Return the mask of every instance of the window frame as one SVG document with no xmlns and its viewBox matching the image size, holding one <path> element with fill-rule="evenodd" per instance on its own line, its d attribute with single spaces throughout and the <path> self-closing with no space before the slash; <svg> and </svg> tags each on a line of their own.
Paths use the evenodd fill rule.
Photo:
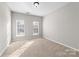
<svg viewBox="0 0 79 59">
<path fill-rule="evenodd" d="M 24 20 L 16 20 L 16 36 L 25 36 L 25 27 L 24 22 Z M 22 32 L 18 33 L 18 29 L 18 27 L 20 31 L 21 30 L 22 30 L 24 31 L 22 34 Z M 18 26 L 17 22 L 18 23 L 19 21 L 20 25 L 20 27 L 19 27 Z M 21 26 L 23 26 L 24 25 L 23 29 L 22 28 Z"/>
<path fill-rule="evenodd" d="M 39 35 L 39 21 L 33 21 L 33 35 Z M 35 24 L 37 26 L 38 30 L 38 32 L 36 33 L 34 32 Z"/>
</svg>

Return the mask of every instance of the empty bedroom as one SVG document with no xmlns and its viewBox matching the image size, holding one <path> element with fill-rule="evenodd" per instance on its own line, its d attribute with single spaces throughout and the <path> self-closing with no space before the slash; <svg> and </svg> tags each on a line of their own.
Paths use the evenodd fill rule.
<svg viewBox="0 0 79 59">
<path fill-rule="evenodd" d="M 0 2 L 0 57 L 79 57 L 79 2 L 42 2 L 37 1 L 33 2 Z"/>
</svg>

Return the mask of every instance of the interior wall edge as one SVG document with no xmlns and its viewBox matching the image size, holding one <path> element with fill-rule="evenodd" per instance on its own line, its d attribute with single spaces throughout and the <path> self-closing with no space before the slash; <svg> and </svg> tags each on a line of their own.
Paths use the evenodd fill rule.
<svg viewBox="0 0 79 59">
<path fill-rule="evenodd" d="M 0 52 L 0 56 L 2 56 L 2 55 L 6 50 L 8 46 L 7 46 Z"/>
<path fill-rule="evenodd" d="M 74 50 L 77 51 L 79 51 L 79 49 L 72 47 L 60 42 L 47 38 L 49 37 L 43 36 L 43 38 L 51 41 L 64 46 Z"/>
</svg>

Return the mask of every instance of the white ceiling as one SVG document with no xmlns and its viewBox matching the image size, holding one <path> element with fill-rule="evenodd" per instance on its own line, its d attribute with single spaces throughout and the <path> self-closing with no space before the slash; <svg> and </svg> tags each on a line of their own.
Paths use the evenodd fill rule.
<svg viewBox="0 0 79 59">
<path fill-rule="evenodd" d="M 26 14 L 28 13 L 34 15 L 40 16 L 44 16 L 51 12 L 52 12 L 58 9 L 59 8 L 64 6 L 68 4 L 68 2 L 38 2 L 40 3 L 38 8 L 35 8 L 33 4 L 33 2 L 9 2 L 7 3 L 9 7 L 12 11 L 23 13 L 27 13 Z"/>
</svg>

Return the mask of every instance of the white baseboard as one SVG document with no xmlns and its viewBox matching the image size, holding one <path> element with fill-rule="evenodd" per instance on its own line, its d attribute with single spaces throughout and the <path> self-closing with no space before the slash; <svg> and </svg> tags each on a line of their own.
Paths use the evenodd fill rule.
<svg viewBox="0 0 79 59">
<path fill-rule="evenodd" d="M 46 39 L 47 39 L 56 43 L 64 46 L 72 49 L 76 51 L 79 51 L 79 49 L 74 48 L 65 44 L 58 42 L 54 40 L 52 40 L 46 37 L 42 37 Z"/>
<path fill-rule="evenodd" d="M 7 48 L 6 46 L 0 53 L 0 57 L 1 57 L 3 53 L 4 53 Z"/>
</svg>

